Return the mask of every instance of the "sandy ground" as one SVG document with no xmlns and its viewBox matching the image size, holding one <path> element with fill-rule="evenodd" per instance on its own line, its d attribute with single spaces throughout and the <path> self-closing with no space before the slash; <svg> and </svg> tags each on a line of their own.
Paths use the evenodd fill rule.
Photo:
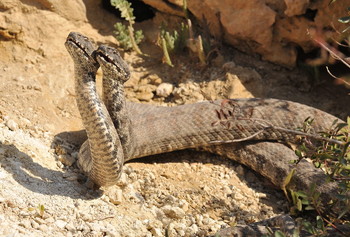
<svg viewBox="0 0 350 237">
<path fill-rule="evenodd" d="M 64 47 L 64 41 L 70 31 L 78 31 L 91 37 L 98 43 L 107 43 L 117 47 L 117 43 L 112 34 L 112 24 L 118 20 L 89 1 L 85 1 L 86 20 L 72 18 L 58 11 L 49 10 L 30 1 L 6 1 L 0 5 L 0 71 L 0 236 L 207 236 L 224 227 L 254 222 L 289 211 L 284 195 L 260 176 L 240 165 L 214 155 L 191 151 L 183 151 L 146 158 L 128 163 L 119 184 L 108 195 L 87 189 L 82 182 L 83 178 L 75 164 L 78 149 L 85 136 L 75 101 L 73 82 L 73 64 Z M 140 48 L 150 56 L 141 57 L 132 52 L 123 53 L 125 60 L 131 65 L 132 77 L 127 84 L 127 98 L 132 101 L 172 106 L 207 99 L 259 96 L 293 100 L 319 108 L 344 118 L 350 114 L 348 91 L 343 87 L 334 85 L 329 78 L 312 84 L 301 71 L 286 69 L 261 61 L 256 57 L 247 56 L 223 45 L 223 59 L 216 65 L 201 68 L 194 57 L 179 57 L 173 69 L 161 63 L 161 52 L 157 46 L 146 40 Z M 172 83 L 174 87 L 170 96 L 156 96 L 156 89 L 163 83 Z M 147 33 L 148 39 L 153 33 L 152 20 L 138 25 Z"/>
</svg>

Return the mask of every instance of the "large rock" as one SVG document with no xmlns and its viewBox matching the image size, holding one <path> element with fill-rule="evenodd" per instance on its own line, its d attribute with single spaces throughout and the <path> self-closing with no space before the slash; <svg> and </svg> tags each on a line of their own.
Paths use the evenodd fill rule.
<svg viewBox="0 0 350 237">
<path fill-rule="evenodd" d="M 210 30 L 212 34 L 218 37 L 223 37 L 224 40 L 239 49 L 249 53 L 259 53 L 265 59 L 280 64 L 288 66 L 295 66 L 297 55 L 297 48 L 300 47 L 306 52 L 318 47 L 312 41 L 308 34 L 309 27 L 316 27 L 320 29 L 330 28 L 333 23 L 337 30 L 347 27 L 345 25 L 337 22 L 337 18 L 347 15 L 346 9 L 349 7 L 349 2 L 343 1 L 338 1 L 328 7 L 329 1 L 291 0 L 278 1 L 274 0 L 253 0 L 249 1 L 243 0 L 191 0 L 187 2 L 189 11 L 200 21 L 205 18 L 209 25 Z M 183 0 L 142 0 L 146 3 L 164 12 L 183 16 L 182 4 Z"/>
</svg>

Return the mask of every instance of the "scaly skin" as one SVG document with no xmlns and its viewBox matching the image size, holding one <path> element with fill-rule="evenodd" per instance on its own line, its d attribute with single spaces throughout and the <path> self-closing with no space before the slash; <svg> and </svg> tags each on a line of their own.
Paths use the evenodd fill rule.
<svg viewBox="0 0 350 237">
<path fill-rule="evenodd" d="M 77 100 L 78 104 L 94 103 L 99 112 L 97 115 L 86 113 L 87 107 L 79 108 L 88 133 L 94 134 L 98 131 L 104 131 L 103 137 L 88 136 L 92 151 L 95 143 L 100 147 L 104 144 L 114 144 L 109 152 L 101 154 L 89 153 L 87 142 L 81 149 L 80 162 L 85 170 L 94 181 L 100 185 L 109 185 L 115 183 L 116 177 L 113 172 L 119 173 L 124 162 L 118 155 L 124 155 L 120 152 L 123 148 L 126 160 L 134 159 L 139 157 L 188 148 L 198 148 L 225 156 L 244 164 L 266 177 L 277 186 L 282 187 L 284 179 L 294 167 L 288 162 L 295 158 L 293 151 L 282 144 L 274 143 L 278 140 L 291 141 L 298 133 L 295 129 L 301 125 L 306 117 L 310 116 L 315 118 L 313 125 L 314 134 L 329 127 L 335 118 L 329 114 L 313 108 L 293 102 L 273 99 L 250 99 L 230 100 L 238 107 L 231 119 L 232 127 L 228 128 L 221 126 L 211 126 L 218 119 L 215 110 L 220 108 L 220 102 L 215 103 L 205 102 L 169 108 L 129 103 L 125 103 L 123 84 L 129 77 L 129 72 L 125 63 L 114 49 L 101 45 L 94 55 L 101 66 L 104 74 L 104 98 L 116 128 L 111 128 L 112 123 L 95 90 L 88 82 L 95 83 L 90 73 L 96 73 L 95 60 L 87 57 L 93 66 L 88 66 L 84 56 L 80 55 L 84 60 L 75 60 L 76 70 L 79 74 L 76 78 L 78 93 L 86 93 L 84 99 Z M 320 183 L 325 179 L 325 175 L 306 161 L 302 161 L 294 178 L 294 184 L 297 189 L 307 191 L 312 183 L 318 183 L 322 199 L 325 203 L 335 192 L 336 185 Z M 98 163 L 94 160 L 113 160 L 114 167 L 107 163 Z M 255 233 L 258 237 L 265 232 L 259 227 Z M 101 129 L 100 124 L 102 119 L 105 123 L 105 129 Z M 245 230 L 236 230 L 244 236 Z M 221 143 L 237 141 L 231 144 L 221 144 Z M 111 133 L 110 138 L 106 133 L 106 131 Z M 284 217 L 277 220 L 285 221 Z M 114 155 L 112 149 L 117 149 Z M 76 48 L 72 51 L 76 53 Z M 91 55 L 90 51 L 86 55 Z"/>
<path fill-rule="evenodd" d="M 95 75 L 99 66 L 91 55 L 94 49 L 89 39 L 77 33 L 71 32 L 67 38 L 65 45 L 74 62 L 75 74 L 75 86 L 77 105 L 88 137 L 88 141 L 84 143 L 79 153 L 79 161 L 90 179 L 99 186 L 107 186 L 115 184 L 119 178 L 121 170 L 120 166 L 124 161 L 124 156 L 122 147 L 119 138 L 112 121 L 104 105 L 101 101 L 96 91 Z M 88 164 L 84 163 L 89 160 Z"/>
<path fill-rule="evenodd" d="M 115 49 L 107 46 L 100 46 L 96 51 L 95 55 L 103 70 L 104 91 L 110 93 L 106 95 L 107 108 L 113 120 L 118 120 L 117 131 L 122 142 L 127 141 L 128 156 L 126 160 L 134 159 L 140 157 L 189 148 L 195 148 L 212 152 L 230 158 L 246 165 L 267 178 L 278 187 L 283 187 L 285 178 L 295 166 L 288 161 L 296 159 L 294 152 L 287 147 L 274 141 L 279 140 L 292 141 L 297 133 L 296 128 L 301 125 L 307 116 L 315 117 L 314 132 L 328 127 L 336 118 L 324 112 L 307 106 L 292 102 L 272 99 L 247 99 L 233 100 L 238 107 L 230 129 L 222 126 L 212 126 L 212 122 L 218 119 L 215 110 L 220 108 L 217 104 L 206 102 L 174 107 L 162 107 L 131 103 L 125 102 L 123 84 L 130 77 L 125 63 Z M 312 183 L 320 183 L 326 176 L 319 170 L 315 169 L 312 164 L 303 161 L 298 165 L 298 169 L 294 177 L 294 185 L 299 189 L 307 191 Z M 336 185 L 327 183 L 319 185 L 319 190 L 322 194 L 322 198 L 326 201 L 330 199 Z M 246 138 L 247 142 L 238 142 L 227 144 L 219 144 L 222 142 Z M 218 146 L 215 141 L 220 141 Z M 289 127 L 293 130 L 285 130 Z"/>
<path fill-rule="evenodd" d="M 101 66 L 103 73 L 103 101 L 110 115 L 119 136 L 123 149 L 125 159 L 129 159 L 133 151 L 134 146 L 132 138 L 134 136 L 133 129 L 131 125 L 130 116 L 129 112 L 126 106 L 123 83 L 127 81 L 130 77 L 130 71 L 127 64 L 124 61 L 117 50 L 111 47 L 102 45 L 94 52 L 94 56 Z"/>
</svg>

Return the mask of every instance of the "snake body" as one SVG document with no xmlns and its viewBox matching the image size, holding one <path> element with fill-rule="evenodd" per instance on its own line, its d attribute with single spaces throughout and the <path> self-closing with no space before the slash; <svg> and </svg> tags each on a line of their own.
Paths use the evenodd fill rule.
<svg viewBox="0 0 350 237">
<path fill-rule="evenodd" d="M 190 148 L 200 149 L 222 155 L 246 165 L 267 178 L 276 185 L 283 188 L 285 178 L 294 167 L 289 161 L 295 158 L 294 152 L 286 146 L 276 141 L 292 141 L 298 133 L 296 129 L 302 125 L 305 118 L 310 117 L 315 118 L 311 128 L 314 134 L 331 126 L 336 117 L 314 108 L 294 102 L 274 99 L 238 99 L 229 101 L 230 107 L 224 109 L 230 116 L 230 126 L 212 125 L 218 122 L 218 111 L 222 110 L 224 101 L 204 102 L 174 107 L 162 107 L 125 102 L 123 84 L 128 78 L 130 74 L 129 69 L 116 50 L 106 46 L 100 46 L 94 53 L 92 43 L 85 37 L 77 33 L 72 33 L 67 37 L 66 46 L 73 59 L 75 66 L 75 86 L 79 111 L 89 139 L 82 146 L 79 153 L 79 164 L 93 182 L 100 186 L 107 186 L 115 184 L 119 177 L 124 161 L 146 156 Z M 317 183 L 323 203 L 327 203 L 336 192 L 336 185 L 332 183 L 323 183 L 325 176 L 320 170 L 314 168 L 312 164 L 302 159 L 293 179 L 297 189 L 307 191 L 313 183 Z M 103 84 L 105 107 L 97 94 L 95 84 L 95 76 L 99 63 L 103 71 Z M 244 235 L 245 231 L 236 230 L 240 233 Z M 257 237 L 262 234 L 259 230 Z"/>
<path fill-rule="evenodd" d="M 89 39 L 77 33 L 72 32 L 67 38 L 65 45 L 74 62 L 75 80 L 75 88 L 77 95 L 76 100 L 81 117 L 87 133 L 88 139 L 82 146 L 79 153 L 79 157 L 84 157 L 84 159 L 80 159 L 82 168 L 88 175 L 92 182 L 100 186 L 107 185 L 113 185 L 119 177 L 122 164 L 124 160 L 124 156 L 119 137 L 112 121 L 104 104 L 102 103 L 96 90 L 96 85 L 95 76 L 99 66 L 92 56 L 94 48 Z"/>
<path fill-rule="evenodd" d="M 100 117 L 93 120 L 86 111 L 92 108 L 79 105 L 84 125 L 88 133 L 92 130 L 103 135 L 98 136 L 101 141 L 91 139 L 98 138 L 89 135 L 89 142 L 91 149 L 91 157 L 87 148 L 81 148 L 79 162 L 85 171 L 93 181 L 99 185 L 111 185 L 117 182 L 117 178 L 124 161 L 146 156 L 190 148 L 196 148 L 219 154 L 228 157 L 246 165 L 267 178 L 277 186 L 282 187 L 284 179 L 294 167 L 288 162 L 295 158 L 294 152 L 282 144 L 275 143 L 278 141 L 292 141 L 296 135 L 296 129 L 302 125 L 305 118 L 310 117 L 314 118 L 312 129 L 314 134 L 331 126 L 336 117 L 314 108 L 294 102 L 274 99 L 244 99 L 230 100 L 231 107 L 230 128 L 221 125 L 213 126 L 213 122 L 218 121 L 218 115 L 216 111 L 220 108 L 221 101 L 213 102 L 203 102 L 173 107 L 162 107 L 125 102 L 122 89 L 122 83 L 128 78 L 129 72 L 116 50 L 102 45 L 95 53 L 95 57 L 102 67 L 104 76 L 103 80 L 111 83 L 104 83 L 104 90 L 107 108 L 114 122 L 116 130 L 110 127 L 111 119 L 105 109 L 101 109 Z M 325 176 L 308 162 L 301 162 L 295 180 L 299 188 L 307 190 L 313 181 L 319 183 Z M 103 159 L 95 156 L 92 147 L 93 143 L 103 144 L 115 151 L 117 155 L 109 154 L 113 165 L 101 162 L 102 167 L 98 167 L 101 172 L 98 176 L 91 171 L 98 162 L 94 159 Z M 95 103 L 98 108 L 104 108 L 95 91 L 76 88 L 77 94 L 91 98 L 91 106 Z M 321 184 L 322 195 L 328 200 L 334 189 L 334 184 Z M 108 120 L 106 129 L 99 132 L 100 126 L 96 126 L 94 122 Z M 89 75 L 83 72 L 79 67 L 77 79 Z M 241 141 L 248 140 L 244 142 L 235 142 L 228 144 L 220 144 L 231 141 Z M 84 99 L 76 102 L 85 104 L 88 99 Z M 106 131 L 116 134 L 109 137 Z M 96 63 L 95 59 L 88 58 L 91 60 Z"/>
</svg>

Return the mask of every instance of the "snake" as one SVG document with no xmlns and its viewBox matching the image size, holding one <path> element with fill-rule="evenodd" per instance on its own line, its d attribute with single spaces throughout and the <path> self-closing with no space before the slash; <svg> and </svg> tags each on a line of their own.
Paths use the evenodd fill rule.
<svg viewBox="0 0 350 237">
<path fill-rule="evenodd" d="M 284 100 L 255 98 L 245 99 L 235 99 L 216 101 L 207 101 L 171 107 L 165 107 L 126 102 L 124 95 L 123 83 L 129 79 L 130 73 L 128 67 L 116 49 L 108 46 L 102 45 L 96 50 L 89 39 L 81 34 L 72 32 L 67 38 L 65 45 L 73 60 L 75 73 L 75 88 L 77 96 L 77 105 L 89 139 L 84 142 L 79 152 L 78 161 L 79 165 L 92 181 L 99 186 L 109 186 L 114 184 L 118 181 L 124 162 L 137 158 L 184 149 L 195 149 L 204 150 L 224 156 L 243 164 L 265 177 L 278 187 L 283 188 L 285 179 L 295 166 L 288 161 L 296 159 L 295 153 L 285 143 L 293 141 L 299 133 L 298 129 L 304 122 L 307 117 L 315 118 L 312 124 L 312 137 L 318 137 L 317 133 L 330 127 L 337 118 L 318 109 L 298 103 Z M 317 183 L 319 192 L 324 203 L 330 200 L 336 192 L 336 185 L 332 183 L 325 183 L 325 174 L 306 160 L 300 160 L 292 184 L 300 190 L 308 191 L 313 183 Z M 96 71 L 100 65 L 103 72 L 103 102 L 96 92 Z M 228 121 L 222 121 L 222 115 L 227 120 L 226 115 L 230 115 Z"/>
<path fill-rule="evenodd" d="M 94 46 L 88 38 L 80 34 L 72 32 L 68 36 L 65 45 L 74 62 L 75 84 L 75 90 L 77 93 L 76 99 L 78 107 L 83 123 L 85 127 L 88 139 L 83 144 L 79 152 L 78 157 L 83 157 L 88 162 L 81 162 L 82 170 L 87 173 L 92 182 L 99 186 L 107 186 L 115 184 L 115 180 L 118 180 L 120 176 L 121 164 L 124 160 L 124 155 L 120 139 L 112 120 L 104 104 L 96 91 L 96 75 L 99 65 L 92 56 L 94 50 Z"/>
</svg>

